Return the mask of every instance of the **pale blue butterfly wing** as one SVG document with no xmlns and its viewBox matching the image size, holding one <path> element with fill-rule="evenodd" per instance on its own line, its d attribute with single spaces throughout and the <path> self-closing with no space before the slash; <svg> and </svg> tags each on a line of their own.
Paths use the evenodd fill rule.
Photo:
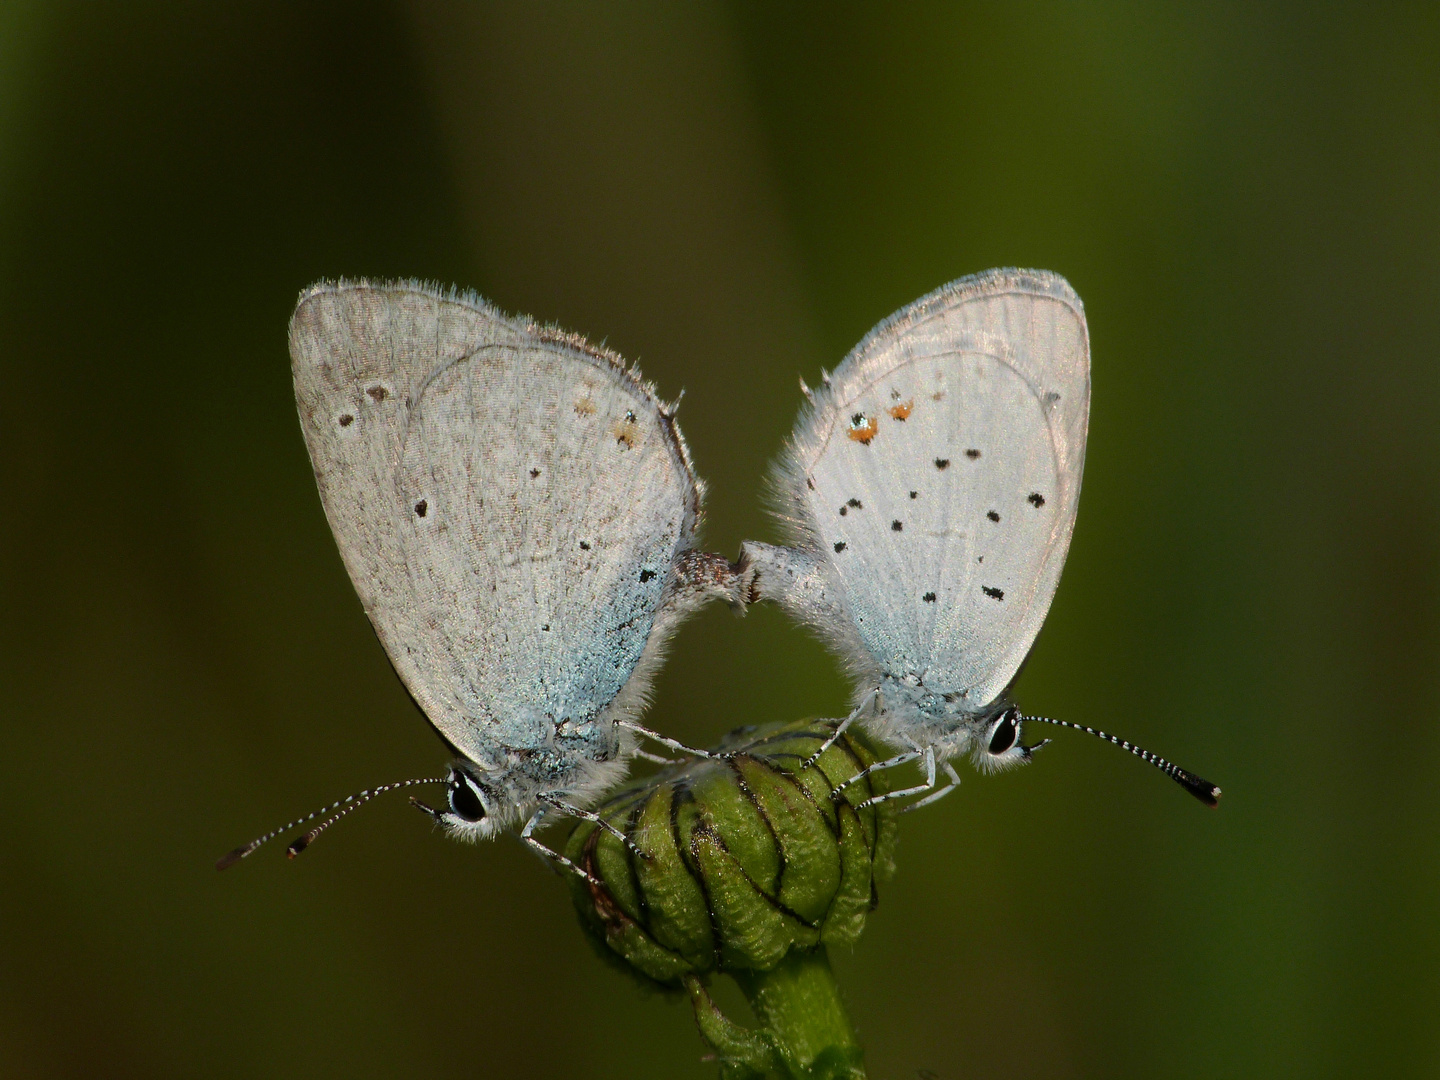
<svg viewBox="0 0 1440 1080">
<path fill-rule="evenodd" d="M 1073 530 L 1080 491 L 1089 405 L 1089 349 L 1082 304 L 1062 277 L 1041 271 L 1000 270 L 961 279 L 905 307 L 868 334 L 812 397 L 778 466 L 778 507 L 802 559 L 776 562 L 763 545 L 746 545 L 762 574 L 753 596 L 776 599 L 835 643 L 865 686 L 886 674 L 912 676 L 938 693 L 955 694 L 960 711 L 977 713 L 1004 693 L 1028 654 L 1054 596 Z M 775 579 L 782 568 L 807 578 L 804 589 Z"/>
<path fill-rule="evenodd" d="M 583 803 L 623 772 L 621 739 L 613 723 L 639 709 L 668 632 L 683 614 L 714 594 L 685 577 L 696 530 L 702 491 L 669 410 L 620 359 L 571 335 L 505 316 L 480 299 L 408 283 L 363 283 L 317 286 L 302 296 L 290 328 L 297 403 L 327 516 L 364 608 L 407 689 L 451 746 L 490 777 L 511 819 L 538 789 L 567 792 Z"/>
</svg>

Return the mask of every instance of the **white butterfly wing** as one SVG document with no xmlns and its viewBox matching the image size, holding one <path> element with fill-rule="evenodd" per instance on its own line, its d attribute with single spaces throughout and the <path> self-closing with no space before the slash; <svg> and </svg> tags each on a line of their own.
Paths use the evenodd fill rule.
<svg viewBox="0 0 1440 1080">
<path fill-rule="evenodd" d="M 603 747 L 615 741 L 602 715 L 639 667 L 676 564 L 692 546 L 701 496 L 678 431 L 651 391 L 615 357 L 570 336 L 505 316 L 483 302 L 407 283 L 319 285 L 302 296 L 290 327 L 297 404 L 326 513 L 361 603 L 405 685 L 441 733 L 459 750 L 481 764 L 504 758 L 503 748 L 526 750 L 551 744 L 559 734 Z"/>
<path fill-rule="evenodd" d="M 1082 303 L 1062 277 L 1042 271 L 999 270 L 961 279 L 919 300 L 878 325 L 839 366 L 802 416 L 779 467 L 781 512 L 800 548 L 825 567 L 828 586 L 840 599 L 822 612 L 798 594 L 789 607 L 814 625 L 843 606 L 866 657 L 850 657 L 856 667 L 917 676 L 934 691 L 959 694 L 966 705 L 979 710 L 1000 695 L 1018 672 L 1050 607 L 1073 532 L 1081 482 L 1089 403 L 1089 347 Z M 846 637 L 833 627 L 816 626 L 833 639 Z"/>
</svg>

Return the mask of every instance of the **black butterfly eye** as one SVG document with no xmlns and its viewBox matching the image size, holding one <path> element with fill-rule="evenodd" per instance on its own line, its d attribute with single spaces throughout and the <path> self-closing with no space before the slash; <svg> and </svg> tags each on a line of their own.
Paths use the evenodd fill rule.
<svg viewBox="0 0 1440 1080">
<path fill-rule="evenodd" d="M 1014 746 L 1018 736 L 1018 729 L 1013 711 L 1004 714 L 995 727 L 987 751 L 994 756 L 1002 756 Z"/>
<path fill-rule="evenodd" d="M 449 790 L 449 801 L 452 812 L 467 822 L 477 822 L 484 818 L 485 812 L 482 802 L 473 787 L 464 780 L 457 778 L 451 782 Z"/>
</svg>

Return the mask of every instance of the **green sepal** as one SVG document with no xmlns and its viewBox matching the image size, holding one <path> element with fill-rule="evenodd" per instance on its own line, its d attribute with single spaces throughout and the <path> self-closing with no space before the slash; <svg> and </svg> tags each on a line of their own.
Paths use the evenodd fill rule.
<svg viewBox="0 0 1440 1080">
<path fill-rule="evenodd" d="M 707 823 L 697 822 L 690 832 L 689 855 L 698 873 L 706 883 L 710 911 L 720 943 L 720 965 L 725 970 L 758 968 L 767 969 L 779 963 L 793 946 L 809 947 L 819 942 L 819 932 L 781 909 L 750 877 L 730 850 L 723 836 Z"/>
<path fill-rule="evenodd" d="M 783 1066 L 772 1041 L 761 1031 L 753 1031 L 736 1024 L 721 1013 L 698 976 L 686 976 L 684 985 L 691 1001 L 697 1026 L 703 1039 L 715 1052 L 720 1063 L 722 1080 L 767 1080 L 778 1075 Z"/>
<path fill-rule="evenodd" d="M 645 802 L 638 816 L 632 837 L 637 846 L 648 858 L 635 860 L 636 877 L 646 901 L 649 927 L 655 941 L 684 959 L 693 971 L 709 971 L 716 965 L 716 949 L 713 929 L 703 890 L 676 847 L 671 812 L 676 790 L 670 785 L 660 785 Z"/>
<path fill-rule="evenodd" d="M 740 872 L 761 894 L 773 898 L 777 895 L 782 861 L 775 829 L 744 790 L 732 761 L 706 762 L 694 768 L 687 790 L 692 801 L 690 814 L 681 809 L 679 836 L 681 844 L 693 852 L 695 845 L 694 834 L 696 830 L 718 838 Z"/>
<path fill-rule="evenodd" d="M 609 887 L 602 889 L 575 875 L 570 875 L 571 892 L 584 930 L 635 972 L 657 982 L 673 986 L 695 969 L 686 959 L 656 941 L 623 905 L 614 900 Z M 595 853 L 602 838 L 613 839 L 589 822 L 572 833 L 565 850 L 565 855 L 578 865 L 600 863 Z"/>
<path fill-rule="evenodd" d="M 753 1030 L 737 1024 L 722 1015 L 698 977 L 690 976 L 684 981 L 702 1038 L 714 1050 L 721 1064 L 721 1080 L 865 1080 L 862 1054 L 842 1002 L 824 949 L 794 951 L 773 970 L 736 975 L 736 979 L 762 1026 Z"/>
<path fill-rule="evenodd" d="M 745 791 L 757 806 L 767 823 L 784 822 L 784 829 L 771 826 L 781 859 L 780 883 L 777 899 L 781 906 L 809 925 L 817 926 L 826 914 L 841 877 L 841 861 L 836 833 L 817 806 L 815 797 L 790 774 L 783 773 L 755 758 L 744 756 L 736 759 L 734 764 Z M 833 815 L 833 801 L 826 792 L 824 800 Z"/>
</svg>

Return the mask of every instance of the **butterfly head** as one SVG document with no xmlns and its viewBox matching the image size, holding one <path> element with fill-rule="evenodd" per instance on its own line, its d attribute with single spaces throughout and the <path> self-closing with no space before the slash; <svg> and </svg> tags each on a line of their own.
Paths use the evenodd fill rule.
<svg viewBox="0 0 1440 1080">
<path fill-rule="evenodd" d="M 1048 738 L 1027 746 L 1022 743 L 1021 738 L 1024 717 L 1018 707 L 1011 705 L 989 719 L 982 729 L 972 757 L 977 769 L 983 772 L 996 772 L 1027 763 L 1035 751 L 1050 742 Z"/>
<path fill-rule="evenodd" d="M 416 802 L 457 839 L 476 841 L 489 838 L 505 826 L 498 811 L 501 804 L 498 793 L 488 788 L 472 769 L 455 762 L 450 766 L 446 780 L 447 806 L 443 809 L 435 809 Z"/>
</svg>

